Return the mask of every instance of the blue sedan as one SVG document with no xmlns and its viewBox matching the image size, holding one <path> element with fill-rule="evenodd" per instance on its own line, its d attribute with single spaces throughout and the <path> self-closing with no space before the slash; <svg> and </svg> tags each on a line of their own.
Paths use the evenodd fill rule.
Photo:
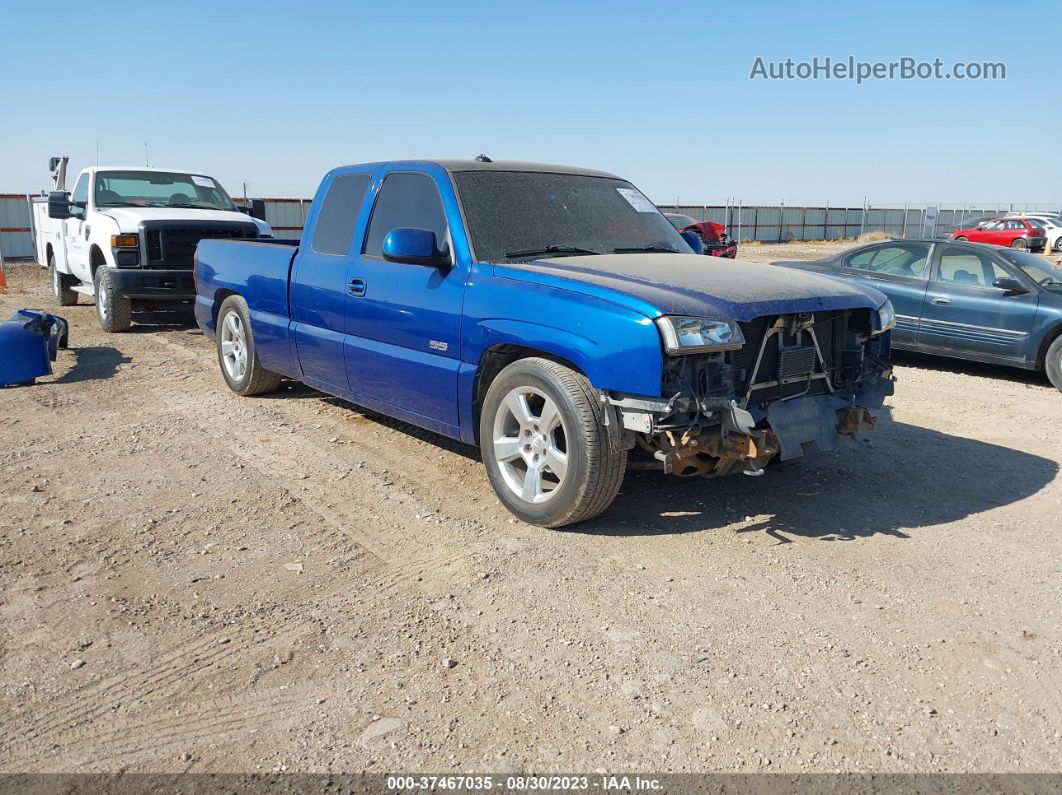
<svg viewBox="0 0 1062 795">
<path fill-rule="evenodd" d="M 998 246 L 952 241 L 918 239 L 884 241 L 850 249 L 831 257 L 812 261 L 775 261 L 774 265 L 830 274 L 872 286 L 890 297 L 897 314 L 891 343 L 895 348 L 1045 372 L 1053 385 L 1062 391 L 1062 271 L 1041 256 Z"/>
</svg>

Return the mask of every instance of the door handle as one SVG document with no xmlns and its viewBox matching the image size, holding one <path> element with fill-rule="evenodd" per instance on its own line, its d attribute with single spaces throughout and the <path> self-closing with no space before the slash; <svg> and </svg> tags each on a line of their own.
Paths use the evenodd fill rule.
<svg viewBox="0 0 1062 795">
<path fill-rule="evenodd" d="M 353 279 L 349 284 L 347 290 L 348 294 L 354 297 L 363 297 L 366 293 L 367 285 L 365 279 Z"/>
<path fill-rule="evenodd" d="M 940 296 L 936 296 L 931 299 L 931 303 L 938 305 L 945 305 L 950 304 L 950 299 L 946 297 Z"/>
</svg>

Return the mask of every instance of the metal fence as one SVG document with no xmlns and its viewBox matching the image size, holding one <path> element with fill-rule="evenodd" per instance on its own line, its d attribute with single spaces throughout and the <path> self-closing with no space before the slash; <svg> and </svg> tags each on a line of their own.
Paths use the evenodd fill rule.
<svg viewBox="0 0 1062 795">
<path fill-rule="evenodd" d="M 1002 203 L 984 203 L 957 206 L 907 205 L 848 207 L 821 206 L 749 205 L 731 203 L 723 205 L 660 205 L 661 211 L 679 213 L 693 217 L 696 221 L 712 221 L 724 224 L 732 236 L 743 241 L 778 242 L 850 239 L 866 233 L 877 232 L 896 237 L 943 236 L 968 219 L 1004 215 L 1013 211 L 1062 213 L 1062 207 L 1057 206 Z M 35 258 L 30 196 L 23 194 L 0 194 L 0 256 L 10 260 Z M 249 206 L 253 214 L 269 223 L 278 238 L 300 238 L 311 202 L 310 198 L 265 198 L 235 199 L 242 206 Z"/>
<path fill-rule="evenodd" d="M 4 260 L 31 259 L 35 256 L 32 229 L 31 210 L 27 194 L 0 194 L 0 255 Z"/>
<path fill-rule="evenodd" d="M 851 239 L 866 233 L 877 232 L 895 237 L 942 236 L 968 220 L 988 216 L 1000 216 L 1017 211 L 1062 214 L 1060 205 L 984 204 L 950 207 L 919 205 L 845 207 L 821 206 L 817 207 L 774 205 L 660 205 L 661 211 L 687 215 L 698 221 L 711 221 L 725 225 L 732 237 L 742 241 L 776 242 Z"/>
</svg>

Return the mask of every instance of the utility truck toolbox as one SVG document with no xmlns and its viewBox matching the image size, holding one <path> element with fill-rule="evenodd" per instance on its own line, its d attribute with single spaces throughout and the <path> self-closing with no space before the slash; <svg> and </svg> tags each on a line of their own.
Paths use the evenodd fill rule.
<svg viewBox="0 0 1062 795">
<path fill-rule="evenodd" d="M 895 317 L 890 303 L 875 289 L 814 274 L 722 259 L 705 268 L 698 239 L 682 235 L 634 185 L 611 174 L 563 166 L 493 162 L 482 156 L 473 161 L 401 161 L 341 167 L 326 175 L 314 198 L 300 246 L 203 239 L 196 251 L 196 321 L 216 342 L 220 371 L 229 388 L 245 396 L 271 391 L 289 377 L 396 418 L 479 446 L 492 488 L 511 512 L 528 522 L 554 527 L 589 519 L 605 511 L 617 493 L 629 462 L 681 476 L 761 475 L 769 462 L 835 447 L 840 438 L 872 429 L 873 411 L 893 389 L 887 339 Z"/>
<path fill-rule="evenodd" d="M 272 237 L 269 226 L 240 212 L 216 179 L 201 173 L 142 167 L 95 167 L 82 170 L 71 193 L 65 190 L 66 158 L 51 158 L 54 188 L 46 200 L 47 214 L 41 211 L 44 201 L 34 202 L 38 255 L 48 267 L 55 301 L 62 306 L 75 304 L 79 293 L 95 299 L 99 323 L 105 331 L 123 331 L 132 323 L 132 313 L 145 303 L 191 301 L 195 293 L 191 272 L 195 247 L 202 238 L 255 239 Z"/>
</svg>

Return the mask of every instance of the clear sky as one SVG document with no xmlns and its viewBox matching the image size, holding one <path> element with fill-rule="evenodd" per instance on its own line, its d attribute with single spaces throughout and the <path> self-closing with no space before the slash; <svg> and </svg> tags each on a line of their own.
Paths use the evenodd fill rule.
<svg viewBox="0 0 1062 795">
<path fill-rule="evenodd" d="M 72 171 L 97 162 L 112 164 L 144 163 L 146 142 L 150 164 L 202 170 L 219 178 L 231 193 L 264 196 L 310 196 L 324 171 L 338 164 L 417 157 L 491 157 L 567 163 L 611 170 L 632 180 L 657 202 L 722 203 L 729 197 L 749 203 L 934 202 L 1062 202 L 1062 94 L 1058 82 L 1062 3 L 1037 0 L 1004 6 L 994 2 L 681 2 L 370 2 L 4 2 L 0 8 L 4 62 L 0 77 L 0 191 L 38 191 L 48 186 L 46 162 L 51 154 L 70 154 Z M 1008 73 L 1004 81 L 750 81 L 753 62 L 849 57 L 865 61 L 893 61 L 907 55 L 921 61 L 1003 61 Z"/>
</svg>

